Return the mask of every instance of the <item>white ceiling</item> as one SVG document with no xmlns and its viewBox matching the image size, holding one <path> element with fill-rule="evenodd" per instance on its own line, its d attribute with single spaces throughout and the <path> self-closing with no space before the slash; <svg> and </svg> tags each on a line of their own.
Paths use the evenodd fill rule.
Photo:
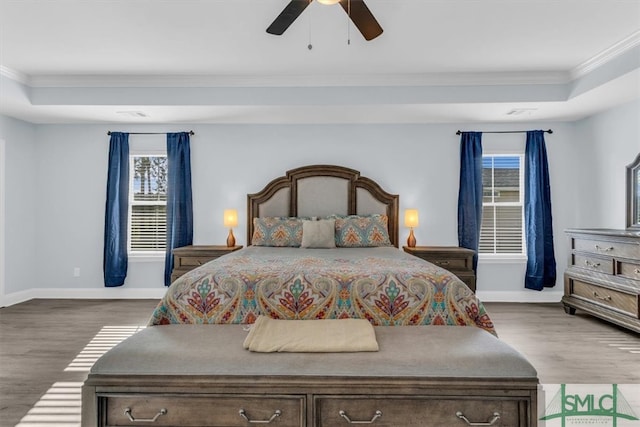
<svg viewBox="0 0 640 427">
<path fill-rule="evenodd" d="M 282 36 L 273 36 L 264 31 L 290 0 L 0 0 L 0 113 L 36 123 L 377 123 L 502 122 L 529 120 L 575 120 L 640 97 L 640 0 L 365 0 L 385 31 L 379 38 L 366 42 L 339 6 L 310 5 Z M 525 109 L 519 114 L 507 114 L 514 109 Z"/>
</svg>

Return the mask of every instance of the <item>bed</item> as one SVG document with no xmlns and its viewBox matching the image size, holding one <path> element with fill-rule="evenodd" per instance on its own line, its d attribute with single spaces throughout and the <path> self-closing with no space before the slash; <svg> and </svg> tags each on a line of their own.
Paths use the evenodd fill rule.
<svg viewBox="0 0 640 427">
<path fill-rule="evenodd" d="M 298 168 L 270 182 L 261 192 L 248 195 L 247 239 L 254 245 L 223 256 L 180 277 L 166 291 L 147 327 L 107 352 L 93 366 L 82 388 L 82 426 L 87 427 L 152 425 L 209 427 L 263 425 L 299 427 L 332 427 L 354 424 L 369 424 L 382 427 L 422 427 L 478 425 L 536 427 L 538 377 L 536 371 L 522 355 L 497 338 L 492 323 L 483 306 L 465 284 L 449 272 L 398 250 L 398 196 L 385 192 L 378 184 L 349 168 L 321 165 Z M 263 321 L 326 319 L 351 322 L 353 317 L 375 330 L 378 351 L 356 352 L 256 352 L 243 349 L 250 329 Z M 323 229 L 311 246 L 320 246 L 340 243 L 338 236 L 353 222 L 363 221 L 376 245 L 362 245 L 358 238 L 348 238 L 349 247 L 327 248 L 284 246 L 264 242 L 272 233 L 255 229 L 280 221 L 303 222 L 303 231 Z M 280 243 L 300 233 L 277 233 L 273 238 Z"/>
<path fill-rule="evenodd" d="M 247 224 L 247 240 L 250 246 L 212 261 L 182 276 L 171 285 L 151 317 L 149 325 L 253 323 L 260 314 L 277 319 L 320 319 L 365 318 L 376 326 L 437 325 L 476 326 L 495 334 L 495 329 L 483 305 L 466 285 L 452 273 L 428 262 L 398 250 L 398 196 L 385 191 L 374 181 L 349 168 L 325 165 L 313 165 L 288 171 L 286 175 L 273 180 L 260 192 L 248 195 Z M 315 232 L 316 239 L 310 242 L 306 235 Z"/>
</svg>

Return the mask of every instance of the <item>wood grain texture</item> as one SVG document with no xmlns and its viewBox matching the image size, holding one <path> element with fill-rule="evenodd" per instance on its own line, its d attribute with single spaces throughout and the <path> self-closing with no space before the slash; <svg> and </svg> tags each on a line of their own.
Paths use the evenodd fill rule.
<svg viewBox="0 0 640 427">
<path fill-rule="evenodd" d="M 14 427 L 29 410 L 54 383 L 62 381 L 85 381 L 86 372 L 64 372 L 65 368 L 105 325 L 145 325 L 158 302 L 157 300 L 32 300 L 27 302 L 0 309 L 0 427 Z"/>
<path fill-rule="evenodd" d="M 473 268 L 473 258 L 475 251 L 465 248 L 450 246 L 421 246 L 411 247 L 403 246 L 403 250 L 408 253 L 432 263 L 452 272 L 458 277 L 475 293 L 476 291 L 476 277 Z"/>
<path fill-rule="evenodd" d="M 349 215 L 354 215 L 358 213 L 358 189 L 365 190 L 376 200 L 386 206 L 386 214 L 388 218 L 388 229 L 390 241 L 397 248 L 399 244 L 399 196 L 386 191 L 376 182 L 369 178 L 360 176 L 360 172 L 349 168 L 332 165 L 309 165 L 287 171 L 285 176 L 276 178 L 271 181 L 259 192 L 247 195 L 247 242 L 251 242 L 254 230 L 253 219 L 261 216 L 260 211 L 261 205 L 268 201 L 279 191 L 286 188 L 291 190 L 288 194 L 289 210 L 288 216 L 298 216 L 298 189 L 299 181 L 310 178 L 321 177 L 339 178 L 348 182 L 348 190 L 346 203 Z"/>
<path fill-rule="evenodd" d="M 538 385 L 537 372 L 522 355 L 484 330 L 474 327 L 411 326 L 403 327 L 375 327 L 375 333 L 380 348 L 378 352 L 282 353 L 257 353 L 244 350 L 241 344 L 247 334 L 241 325 L 169 325 L 146 328 L 111 350 L 95 363 L 84 386 L 83 403 L 97 410 L 83 411 L 82 422 L 84 427 L 131 426 L 127 407 L 144 419 L 153 419 L 157 414 L 157 425 L 212 427 L 247 425 L 239 413 L 243 409 L 253 414 L 255 420 L 264 421 L 279 412 L 278 424 L 300 427 L 334 426 L 344 424 L 344 411 L 355 421 L 370 421 L 377 412 L 381 414 L 375 424 L 384 427 L 438 427 L 458 424 L 458 411 L 477 423 L 500 414 L 494 427 L 532 427 L 536 425 L 530 414 L 536 406 Z M 332 410 L 321 410 L 323 402 Z"/>
<path fill-rule="evenodd" d="M 214 245 L 191 245 L 173 249 L 174 262 L 174 266 L 171 277 L 172 282 L 184 274 L 210 261 L 237 250 L 242 249 L 241 245 L 228 246 Z"/>
<path fill-rule="evenodd" d="M 0 427 L 14 427 L 55 381 L 85 381 L 86 372 L 64 372 L 65 368 L 105 325 L 145 325 L 151 313 L 157 304 L 158 300 L 33 300 L 0 309 Z M 565 314 L 561 303 L 549 304 L 484 303 L 496 326 L 499 337 L 524 355 L 537 370 L 542 384 L 563 384 L 588 383 L 609 384 L 640 383 L 640 372 L 636 368 L 640 362 L 640 355 L 620 348 L 640 347 L 640 335 L 579 311 L 573 317 Z"/>
<path fill-rule="evenodd" d="M 562 299 L 568 313 L 573 314 L 576 309 L 585 311 L 602 318 L 640 333 L 640 234 L 626 230 L 598 229 L 571 229 L 566 231 L 570 242 L 569 265 L 564 274 L 564 295 Z"/>
</svg>

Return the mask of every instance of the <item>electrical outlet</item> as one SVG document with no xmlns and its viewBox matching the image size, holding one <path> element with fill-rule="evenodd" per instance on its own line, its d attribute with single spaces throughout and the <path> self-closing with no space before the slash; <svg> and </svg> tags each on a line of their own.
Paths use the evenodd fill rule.
<svg viewBox="0 0 640 427">
<path fill-rule="evenodd" d="M 73 271 L 73 276 L 76 277 L 80 277 L 80 269 L 79 267 L 75 267 Z"/>
</svg>

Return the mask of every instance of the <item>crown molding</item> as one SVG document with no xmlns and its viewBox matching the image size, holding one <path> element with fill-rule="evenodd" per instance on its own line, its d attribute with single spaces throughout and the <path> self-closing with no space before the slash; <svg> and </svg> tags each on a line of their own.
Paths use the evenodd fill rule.
<svg viewBox="0 0 640 427">
<path fill-rule="evenodd" d="M 605 64 L 622 55 L 640 44 L 640 29 L 629 36 L 608 48 L 574 68 L 569 73 L 572 81 L 584 76 L 595 70 L 597 68 Z"/>
<path fill-rule="evenodd" d="M 337 75 L 213 75 L 119 75 L 115 74 L 59 75 L 30 75 L 0 64 L 0 74 L 22 84 L 32 87 L 292 87 L 391 86 L 470 86 L 564 84 L 582 77 L 599 67 L 622 55 L 640 44 L 640 29 L 627 37 L 570 70 L 566 71 L 516 72 L 492 72 L 470 73 L 466 72 L 436 73 L 361 74 Z"/>
<path fill-rule="evenodd" d="M 28 75 L 17 70 L 12 69 L 3 65 L 0 65 L 0 76 L 3 76 L 22 84 L 26 85 L 30 85 L 30 79 Z"/>
<path fill-rule="evenodd" d="M 381 86 L 474 86 L 497 85 L 558 84 L 568 83 L 570 77 L 567 72 L 506 72 L 464 73 L 423 73 L 401 74 L 301 75 L 170 75 L 163 76 L 155 75 L 47 75 L 31 76 L 28 80 L 31 87 L 335 87 L 348 86 L 352 87 Z"/>
</svg>

